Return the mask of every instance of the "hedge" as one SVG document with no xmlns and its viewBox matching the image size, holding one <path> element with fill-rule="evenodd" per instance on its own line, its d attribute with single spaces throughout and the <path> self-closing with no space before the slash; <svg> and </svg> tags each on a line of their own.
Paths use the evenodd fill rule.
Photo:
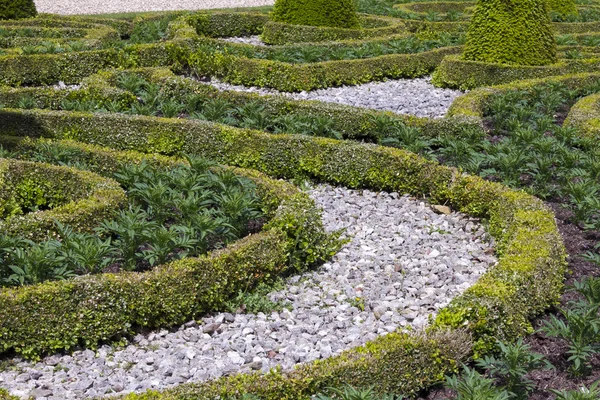
<svg viewBox="0 0 600 400">
<path fill-rule="evenodd" d="M 31 18 L 37 16 L 37 11 L 36 6 L 33 0 L 2 0 L 0 3 L 0 20 L 13 19 Z"/>
<path fill-rule="evenodd" d="M 467 32 L 467 40 L 463 56 L 465 60 L 483 62 L 534 66 L 551 64 L 556 62 L 556 45 L 551 24 L 547 0 L 521 0 L 517 2 L 508 2 L 501 0 L 479 0 L 477 4 Z"/>
<path fill-rule="evenodd" d="M 217 77 L 233 84 L 274 88 L 281 91 L 307 91 L 320 88 L 344 85 L 352 85 L 390 78 L 412 78 L 425 75 L 435 69 L 446 55 L 459 54 L 461 47 L 447 47 L 415 54 L 392 54 L 366 59 L 330 61 L 306 64 L 296 64 L 267 60 L 253 59 L 220 53 L 198 51 L 192 54 L 189 58 L 190 67 L 196 74 Z"/>
<path fill-rule="evenodd" d="M 106 144 L 124 149 L 135 148 L 150 152 L 171 152 L 184 151 L 242 167 L 251 167 L 280 178 L 311 179 L 358 188 L 393 191 L 427 197 L 434 203 L 450 205 L 453 209 L 490 220 L 490 233 L 497 239 L 499 260 L 480 281 L 451 303 L 433 322 L 433 333 L 466 328 L 473 337 L 475 354 L 480 355 L 490 351 L 498 339 L 509 340 L 532 331 L 529 319 L 558 300 L 566 265 L 566 254 L 551 211 L 539 200 L 523 192 L 516 192 L 501 185 L 470 176 L 401 150 L 357 143 L 290 135 L 273 135 L 200 121 L 172 120 L 149 117 L 98 115 L 49 111 L 28 111 L 2 110 L 0 115 L 7 123 L 7 130 L 16 135 L 37 135 L 74 138 L 85 142 Z M 138 398 L 198 398 L 215 393 L 232 394 L 255 392 L 266 398 L 300 399 L 325 385 L 340 383 L 363 384 L 371 373 L 381 382 L 381 389 L 414 390 L 438 381 L 445 372 L 451 371 L 462 358 L 453 358 L 451 350 L 442 350 L 434 344 L 423 345 L 418 338 L 392 335 L 387 343 L 383 338 L 331 360 L 308 365 L 305 370 L 308 377 L 301 379 L 292 373 L 268 375 L 264 377 L 243 375 L 203 385 L 187 386 L 160 394 L 143 395 Z M 431 369 L 423 370 L 402 363 L 424 356 L 418 364 Z M 408 348 L 412 350 L 395 358 L 396 352 Z M 386 377 L 382 372 L 389 368 L 393 371 Z"/>
<path fill-rule="evenodd" d="M 449 56 L 444 58 L 432 76 L 434 84 L 439 86 L 467 90 L 482 87 L 504 84 L 520 80 L 538 78 L 555 75 L 561 75 L 595 71 L 600 69 L 600 58 L 573 60 L 562 60 L 558 63 L 545 66 L 524 66 L 463 60 L 460 56 Z"/>
<path fill-rule="evenodd" d="M 584 73 L 527 80 L 486 88 L 478 88 L 457 98 L 452 104 L 448 112 L 448 117 L 459 118 L 469 118 L 475 121 L 482 119 L 486 108 L 493 96 L 511 91 L 532 89 L 537 86 L 549 84 L 564 84 L 569 88 L 574 90 L 583 87 L 597 84 L 600 77 L 600 73 L 597 72 L 593 73 Z"/>
<path fill-rule="evenodd" d="M 20 136 L 38 135 L 74 138 L 83 142 L 96 143 L 127 149 L 135 148 L 149 152 L 188 152 L 240 167 L 256 169 L 281 178 L 314 179 L 355 188 L 365 187 L 375 190 L 386 190 L 428 197 L 437 204 L 449 204 L 455 209 L 479 217 L 490 218 L 491 230 L 503 249 L 503 254 L 511 255 L 505 263 L 502 257 L 486 279 L 498 279 L 493 271 L 514 271 L 513 254 L 521 263 L 522 273 L 539 275 L 535 282 L 511 281 L 498 285 L 511 287 L 511 293 L 497 291 L 493 285 L 475 285 L 472 289 L 479 299 L 490 297 L 491 312 L 500 313 L 514 323 L 507 327 L 502 321 L 488 322 L 485 334 L 476 337 L 477 348 L 485 350 L 498 336 L 514 337 L 515 332 L 525 333 L 528 328 L 527 318 L 541 311 L 541 304 L 550 305 L 558 298 L 564 270 L 564 249 L 555 225 L 553 214 L 540 200 L 521 192 L 515 192 L 501 185 L 475 177 L 465 176 L 452 169 L 401 150 L 366 144 L 292 135 L 273 135 L 201 121 L 173 120 L 149 117 L 117 116 L 104 114 L 96 115 L 50 111 L 28 111 L 0 110 L 0 115 L 7 123 L 4 131 Z M 475 320 L 472 315 L 456 315 L 452 323 L 457 320 L 478 326 L 487 316 L 478 313 Z M 526 293 L 523 298 L 532 298 L 532 306 L 513 307 L 524 302 L 514 297 Z M 515 253 L 517 249 L 526 250 L 526 254 Z"/>
<path fill-rule="evenodd" d="M 18 236 L 32 240 L 43 240 L 57 235 L 57 228 L 55 221 L 72 226 L 77 231 L 89 232 L 103 220 L 113 215 L 126 201 L 125 194 L 119 185 L 111 179 L 103 178 L 95 174 L 67 167 L 59 167 L 46 164 L 5 159 L 0 159 L 0 183 L 3 189 L 0 193 L 0 232 L 12 236 Z M 27 212 L 27 209 L 41 207 L 44 211 Z"/>
<path fill-rule="evenodd" d="M 101 103 L 117 101 L 124 107 L 128 107 L 136 101 L 134 94 L 114 87 L 119 77 L 125 74 L 137 74 L 152 83 L 159 84 L 165 98 L 183 98 L 190 95 L 198 96 L 205 100 L 220 99 L 238 106 L 243 106 L 249 103 L 259 104 L 274 117 L 293 115 L 305 117 L 326 118 L 331 122 L 331 128 L 341 134 L 343 138 L 347 139 L 378 143 L 387 138 L 390 133 L 381 127 L 382 124 L 409 127 L 418 129 L 420 134 L 426 137 L 435 138 L 439 136 L 466 137 L 472 138 L 477 136 L 484 137 L 485 133 L 480 122 L 469 118 L 444 118 L 430 119 L 333 103 L 314 101 L 296 100 L 281 96 L 262 96 L 255 93 L 232 91 L 222 91 L 189 78 L 174 75 L 168 68 L 138 68 L 140 69 L 103 71 L 84 79 L 80 89 L 68 91 L 42 87 L 28 88 L 0 88 L 0 104 L 7 108 L 19 108 L 19 102 L 23 97 L 32 99 L 36 108 L 60 110 L 62 100 L 77 100 L 84 101 L 91 100 Z"/>
<path fill-rule="evenodd" d="M 356 11 L 356 7 L 353 0 L 276 0 L 271 15 L 272 21 L 282 22 L 287 24 L 349 28 L 361 28 Z"/>
<path fill-rule="evenodd" d="M 188 258 L 169 263 L 143 273 L 126 272 L 78 277 L 74 279 L 0 290 L 0 352 L 13 350 L 27 358 L 37 358 L 42 354 L 72 349 L 80 345 L 93 348 L 99 343 L 131 333 L 139 327 L 156 328 L 181 324 L 204 313 L 220 308 L 231 295 L 281 274 L 300 271 L 328 258 L 337 245 L 336 235 L 326 234 L 320 221 L 320 212 L 309 197 L 285 182 L 275 181 L 253 171 L 234 170 L 238 174 L 253 180 L 257 186 L 268 221 L 261 233 L 249 236 L 225 248 L 197 258 Z M 87 164 L 102 172 L 110 171 L 123 161 L 139 161 L 147 157 L 133 152 L 122 152 L 69 142 L 62 142 L 57 145 L 78 149 Z M 24 150 L 31 149 L 46 142 L 35 140 L 20 141 L 4 137 L 3 141 Z M 163 163 L 170 161 L 164 158 L 153 156 L 150 161 Z"/>
<path fill-rule="evenodd" d="M 577 129 L 578 132 L 584 136 L 592 138 L 600 138 L 600 93 L 583 98 L 573 105 L 564 123 L 565 126 L 571 126 Z"/>
<path fill-rule="evenodd" d="M 295 25 L 274 21 L 269 21 L 264 24 L 263 30 L 261 38 L 265 43 L 272 45 L 280 45 L 292 43 L 317 42 L 356 39 L 360 39 L 376 37 L 385 37 L 393 34 L 406 33 L 406 26 L 402 20 L 386 17 L 367 15 L 360 15 L 360 24 L 362 28 L 358 29 L 335 27 L 330 27 L 302 25 Z"/>
</svg>

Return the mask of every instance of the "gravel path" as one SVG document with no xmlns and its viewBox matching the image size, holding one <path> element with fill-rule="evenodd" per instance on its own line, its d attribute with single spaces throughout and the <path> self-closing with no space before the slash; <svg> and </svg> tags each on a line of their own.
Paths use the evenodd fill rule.
<svg viewBox="0 0 600 400">
<path fill-rule="evenodd" d="M 191 322 L 172 332 L 164 330 L 146 336 L 138 335 L 130 346 L 117 350 L 105 345 L 96 353 L 89 350 L 76 352 L 72 355 L 48 357 L 39 363 L 27 363 L 16 358 L 14 366 L 0 373 L 0 384 L 17 396 L 55 399 L 76 399 L 117 392 L 121 393 L 173 386 L 184 382 L 201 381 L 241 371 L 266 370 L 279 365 L 287 369 L 296 364 L 330 356 L 405 326 L 419 327 L 426 323 L 427 317 L 475 282 L 488 267 L 496 262 L 483 228 L 468 217 L 455 213 L 448 215 L 434 213 L 425 203 L 392 193 L 361 192 L 318 185 L 310 194 L 324 207 L 324 223 L 329 230 L 345 228 L 353 240 L 319 270 L 289 279 L 284 290 L 270 294 L 272 299 L 289 302 L 290 310 L 268 314 L 219 314 L 203 320 L 201 325 Z"/>
<path fill-rule="evenodd" d="M 393 80 L 381 82 L 374 82 L 353 86 L 346 86 L 315 90 L 308 92 L 292 93 L 282 92 L 272 89 L 234 85 L 213 79 L 209 82 L 202 82 L 211 85 L 221 90 L 231 90 L 257 93 L 260 94 L 281 95 L 300 100 L 316 100 L 344 104 L 359 107 L 389 111 L 401 114 L 414 115 L 419 117 L 440 118 L 444 116 L 455 99 L 465 93 L 456 90 L 436 88 L 432 85 L 430 76 L 425 78 Z"/>
<path fill-rule="evenodd" d="M 274 0 L 130 0 L 126 1 L 120 0 L 94 1 L 88 0 L 34 0 L 37 7 L 38 12 L 61 14 L 97 14 L 150 11 L 187 10 L 244 7 L 251 7 L 271 5 L 274 4 Z"/>
</svg>

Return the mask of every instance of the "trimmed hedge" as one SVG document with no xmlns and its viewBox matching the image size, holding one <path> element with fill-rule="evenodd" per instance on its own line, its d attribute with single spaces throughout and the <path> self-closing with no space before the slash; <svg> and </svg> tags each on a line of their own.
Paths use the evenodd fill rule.
<svg viewBox="0 0 600 400">
<path fill-rule="evenodd" d="M 600 93 L 582 98 L 574 105 L 573 105 L 564 123 L 565 126 L 571 126 L 576 128 L 580 134 L 593 138 L 600 138 Z"/>
<path fill-rule="evenodd" d="M 16 19 L 31 18 L 37 16 L 37 10 L 35 4 L 33 0 L 0 0 L 0 20 L 12 19 Z"/>
<path fill-rule="evenodd" d="M 442 60 L 439 66 L 433 74 L 433 83 L 439 86 L 467 90 L 480 87 L 504 84 L 520 80 L 538 78 L 556 75 L 561 75 L 595 71 L 600 69 L 600 58 L 567 60 L 560 60 L 560 63 L 544 66 L 518 66 L 514 65 L 463 60 L 458 56 L 448 56 Z"/>
<path fill-rule="evenodd" d="M 380 124 L 402 125 L 418 129 L 421 135 L 431 138 L 441 136 L 464 137 L 486 136 L 480 122 L 465 118 L 446 118 L 430 119 L 333 103 L 313 101 L 296 100 L 281 96 L 262 96 L 255 93 L 232 91 L 221 91 L 209 85 L 201 84 L 195 80 L 174 75 L 170 70 L 163 68 L 140 68 L 142 69 L 102 71 L 83 80 L 81 89 L 68 91 L 39 87 L 33 88 L 0 88 L 0 104 L 7 108 L 19 108 L 19 100 L 25 97 L 33 99 L 36 108 L 60 110 L 62 100 L 91 100 L 101 103 L 117 100 L 123 107 L 128 107 L 136 101 L 133 94 L 114 87 L 119 77 L 125 74 L 137 74 L 152 83 L 159 84 L 163 93 L 166 98 L 183 98 L 189 95 L 195 95 L 207 100 L 220 98 L 237 106 L 243 106 L 249 103 L 258 104 L 275 117 L 294 115 L 305 117 L 324 117 L 332 122 L 331 128 L 338 132 L 346 139 L 379 143 L 389 135 Z"/>
<path fill-rule="evenodd" d="M 117 183 L 111 179 L 104 178 L 92 173 L 71 168 L 54 166 L 46 164 L 4 159 L 0 159 L 0 183 L 2 187 L 0 194 L 0 232 L 12 236 L 18 236 L 32 240 L 44 240 L 57 235 L 57 229 L 55 221 L 72 226 L 77 231 L 90 232 L 103 220 L 113 215 L 126 201 L 125 193 Z M 40 207 L 48 209 L 42 211 L 28 212 L 26 210 Z"/>
<path fill-rule="evenodd" d="M 275 21 L 270 21 L 264 24 L 263 30 L 261 38 L 265 43 L 272 45 L 281 45 L 293 43 L 318 42 L 357 39 L 363 39 L 373 37 L 383 37 L 407 32 L 406 26 L 403 21 L 393 18 L 368 15 L 360 15 L 360 21 L 361 29 L 356 29 L 337 27 L 330 27 L 302 25 L 293 25 Z"/>
<path fill-rule="evenodd" d="M 366 59 L 343 60 L 304 64 L 294 64 L 268 60 L 252 59 L 220 53 L 198 51 L 189 57 L 189 64 L 193 71 L 200 76 L 205 75 L 216 77 L 233 84 L 274 88 L 283 91 L 307 91 L 320 88 L 344 85 L 352 85 L 390 78 L 412 78 L 425 75 L 434 70 L 446 55 L 459 54 L 461 47 L 447 47 L 415 54 L 392 54 Z"/>
<path fill-rule="evenodd" d="M 600 78 L 600 73 L 596 72 L 594 73 L 588 73 L 574 74 L 562 76 L 554 76 L 543 78 L 527 80 L 486 88 L 479 88 L 463 95 L 455 99 L 448 112 L 448 116 L 454 118 L 468 118 L 474 121 L 481 120 L 484 115 L 485 109 L 493 96 L 511 91 L 532 89 L 537 86 L 548 84 L 563 84 L 572 89 L 576 89 L 590 85 L 596 84 Z"/>
<path fill-rule="evenodd" d="M 505 263 L 502 257 L 486 279 L 502 279 L 504 271 L 514 270 L 513 260 L 522 260 L 523 274 L 534 274 L 539 278 L 532 282 L 517 279 L 506 281 L 503 285 L 510 288 L 510 292 L 498 292 L 494 286 L 484 285 L 474 287 L 477 294 L 472 300 L 474 309 L 493 307 L 487 311 L 508 316 L 504 321 L 490 320 L 485 314 L 469 315 L 456 314 L 452 322 L 469 320 L 474 326 L 485 325 L 486 333 L 476 337 L 477 349 L 485 350 L 496 340 L 492 337 L 511 337 L 516 332 L 524 333 L 528 328 L 526 320 L 540 311 L 541 304 L 550 305 L 558 298 L 565 266 L 563 245 L 555 225 L 552 212 L 538 199 L 477 177 L 465 176 L 452 169 L 401 150 L 357 143 L 290 135 L 273 135 L 200 121 L 172 120 L 148 117 L 137 117 L 42 111 L 0 110 L 0 116 L 7 122 L 5 130 L 17 135 L 36 135 L 66 137 L 92 143 L 99 143 L 124 149 L 137 148 L 148 152 L 183 151 L 241 167 L 257 169 L 281 178 L 314 179 L 355 188 L 366 187 L 375 190 L 386 190 L 428 197 L 435 203 L 448 204 L 460 211 L 479 217 L 490 218 L 492 222 L 492 232 L 509 257 Z M 531 306 L 513 307 L 524 302 L 513 296 L 536 299 Z M 487 299 L 483 305 L 474 303 L 476 299 Z M 519 254 L 516 250 L 524 250 L 527 245 L 527 253 Z"/>
<path fill-rule="evenodd" d="M 326 235 L 320 220 L 320 213 L 308 196 L 287 183 L 270 179 L 254 171 L 234 170 L 238 174 L 254 180 L 269 220 L 261 233 L 244 238 L 222 250 L 214 251 L 205 256 L 179 260 L 142 273 L 107 274 L 78 277 L 67 281 L 51 282 L 14 289 L 0 289 L 0 352 L 12 350 L 28 358 L 35 358 L 44 353 L 72 349 L 80 345 L 93 348 L 99 343 L 132 332 L 137 326 L 155 328 L 172 326 L 221 307 L 231 294 L 269 280 L 278 275 L 307 268 L 331 256 L 331 251 L 336 245 L 336 236 Z M 126 153 L 68 142 L 58 144 L 81 152 L 85 162 L 100 172 L 112 171 L 123 161 L 139 161 L 143 159 L 173 165 L 177 160 L 160 157 L 148 157 L 132 152 Z M 14 138 L 3 138 L 4 142 L 24 150 L 33 148 L 46 142 L 34 141 L 20 142 Z"/>
<path fill-rule="evenodd" d="M 434 331 L 466 327 L 473 336 L 475 353 L 481 355 L 492 349 L 498 339 L 513 339 L 532 330 L 528 320 L 558 300 L 566 265 L 566 254 L 551 211 L 539 200 L 523 192 L 516 192 L 496 183 L 461 174 L 457 171 L 401 150 L 357 143 L 289 135 L 272 135 L 199 121 L 170 120 L 148 117 L 137 117 L 56 112 L 0 110 L 0 115 L 7 123 L 7 129 L 18 135 L 38 135 L 75 138 L 85 142 L 106 144 L 124 149 L 135 148 L 150 152 L 171 151 L 184 151 L 239 166 L 255 168 L 277 177 L 302 179 L 309 178 L 352 187 L 394 191 L 428 197 L 432 202 L 449 205 L 457 210 L 490 220 L 490 230 L 499 244 L 499 262 L 480 281 L 438 315 L 434 323 Z M 367 377 L 377 376 L 383 390 L 419 390 L 415 385 L 429 385 L 439 380 L 444 373 L 451 371 L 462 358 L 453 358 L 433 344 L 417 345 L 419 338 L 392 335 L 386 345 L 381 345 L 383 338 L 362 348 L 351 350 L 343 357 L 308 365 L 304 371 L 313 378 L 299 379 L 293 373 L 268 375 L 264 377 L 243 375 L 199 386 L 187 386 L 160 394 L 129 398 L 203 398 L 204 393 L 235 394 L 254 392 L 273 400 L 285 392 L 288 399 L 300 399 L 325 385 L 341 383 L 364 384 Z M 423 354 L 424 358 L 417 364 L 433 368 L 426 371 L 403 366 Z M 406 346 L 412 350 L 398 358 L 391 356 Z M 176 146 L 161 147 L 156 144 L 167 140 Z M 382 374 L 391 367 L 390 375 Z M 425 350 L 434 347 L 433 354 Z M 328 365 L 321 371 L 319 365 Z"/>
<path fill-rule="evenodd" d="M 273 21 L 297 25 L 321 26 L 345 28 L 359 28 L 360 26 L 356 11 L 356 8 L 353 0 L 276 0 L 271 17 Z"/>
<path fill-rule="evenodd" d="M 347 384 L 359 387 L 372 387 L 376 393 L 402 393 L 408 395 L 416 395 L 418 390 L 443 381 L 445 374 L 456 372 L 461 361 L 466 361 L 471 343 L 469 335 L 462 331 L 428 334 L 410 334 L 392 333 L 378 338 L 364 346 L 351 349 L 327 359 L 297 366 L 294 370 L 283 373 L 275 369 L 264 375 L 257 373 L 236 375 L 202 383 L 181 385 L 161 392 L 151 391 L 140 394 L 130 394 L 116 398 L 130 400 L 206 400 L 240 398 L 243 394 L 250 393 L 258 395 L 261 400 L 306 400 L 316 393 Z"/>
<path fill-rule="evenodd" d="M 578 13 L 576 0 L 546 0 L 548 4 L 549 11 L 558 13 L 562 15 L 577 15 Z"/>
<path fill-rule="evenodd" d="M 553 34 L 546 0 L 520 0 L 516 1 L 494 0 L 479 0 L 469 26 L 464 54 L 464 60 L 492 63 L 523 65 L 546 65 L 556 62 L 556 45 Z"/>
</svg>

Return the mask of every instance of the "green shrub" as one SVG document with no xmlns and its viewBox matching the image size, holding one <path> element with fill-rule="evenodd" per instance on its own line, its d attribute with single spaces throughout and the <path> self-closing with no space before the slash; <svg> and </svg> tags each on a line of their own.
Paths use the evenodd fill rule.
<svg viewBox="0 0 600 400">
<path fill-rule="evenodd" d="M 576 6 L 577 1 L 573 0 L 547 0 L 548 7 L 550 12 L 555 12 L 562 15 L 574 15 L 578 14 Z"/>
<path fill-rule="evenodd" d="M 346 28 L 358 28 L 360 25 L 353 0 L 276 0 L 272 16 L 273 20 L 290 24 L 300 25 L 323 26 Z"/>
<path fill-rule="evenodd" d="M 11 19 L 18 19 L 35 17 L 37 13 L 36 7 L 33 0 L 0 0 L 0 20 Z"/>
<path fill-rule="evenodd" d="M 479 0 L 469 27 L 464 55 L 465 60 L 524 65 L 543 65 L 550 64 L 556 61 L 556 46 L 551 26 L 550 18 L 545 0 Z"/>
</svg>

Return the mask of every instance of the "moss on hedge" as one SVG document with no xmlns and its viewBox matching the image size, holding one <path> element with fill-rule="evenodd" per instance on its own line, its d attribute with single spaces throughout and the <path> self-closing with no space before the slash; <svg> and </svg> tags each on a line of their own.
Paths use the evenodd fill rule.
<svg viewBox="0 0 600 400">
<path fill-rule="evenodd" d="M 469 26 L 464 54 L 465 60 L 507 64 L 526 65 L 547 65 L 556 61 L 556 45 L 553 34 L 546 0 L 479 0 Z"/>
<path fill-rule="evenodd" d="M 37 10 L 35 4 L 33 0 L 0 0 L 0 20 L 12 19 L 16 19 L 31 18 L 37 16 Z"/>
<path fill-rule="evenodd" d="M 356 28 L 360 27 L 355 5 L 353 0 L 276 0 L 271 16 L 274 21 L 298 25 L 322 26 L 346 28 Z"/>
</svg>

